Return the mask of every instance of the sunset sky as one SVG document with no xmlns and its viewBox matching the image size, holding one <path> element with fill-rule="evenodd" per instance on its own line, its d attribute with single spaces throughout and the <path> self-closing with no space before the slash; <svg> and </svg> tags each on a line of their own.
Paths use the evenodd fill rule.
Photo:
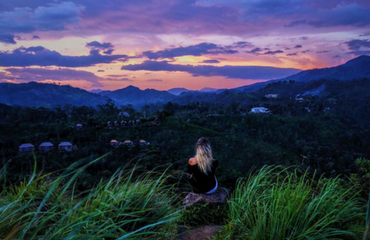
<svg viewBox="0 0 370 240">
<path fill-rule="evenodd" d="M 94 89 L 113 90 L 132 85 L 142 89 L 151 88 L 162 90 L 179 87 L 195 90 L 205 87 L 220 88 L 231 88 L 288 76 L 302 70 L 335 66 L 343 63 L 359 55 L 370 54 L 370 0 L 184 0 L 74 0 L 70 1 L 24 0 L 0 1 L 0 82 L 23 83 L 31 81 L 66 84 L 90 90 Z"/>
</svg>

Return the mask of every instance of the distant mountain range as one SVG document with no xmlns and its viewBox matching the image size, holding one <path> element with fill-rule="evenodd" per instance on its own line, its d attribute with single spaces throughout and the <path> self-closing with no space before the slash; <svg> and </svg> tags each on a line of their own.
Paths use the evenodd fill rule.
<svg viewBox="0 0 370 240">
<path fill-rule="evenodd" d="M 207 93 L 219 91 L 221 89 L 209 88 L 203 88 L 199 90 L 193 91 L 195 90 L 189 90 L 185 88 L 173 88 L 166 91 L 168 92 L 176 96 L 177 96 L 185 92 L 187 93 L 188 92 L 202 92 L 200 93 L 209 92 Z"/>
<path fill-rule="evenodd" d="M 82 89 L 76 88 L 69 86 L 61 86 L 53 84 L 44 84 L 33 82 L 21 84 L 0 83 L 0 102 L 9 105 L 15 105 L 31 107 L 51 107 L 68 104 L 79 106 L 95 106 L 99 104 L 104 104 L 109 99 L 113 100 L 117 105 L 122 105 L 131 104 L 135 107 L 140 107 L 146 104 L 164 103 L 171 101 L 182 103 L 193 101 L 199 101 L 199 99 L 213 101 L 219 100 L 216 95 L 225 91 L 225 89 L 204 88 L 198 91 L 194 91 L 183 88 L 174 88 L 167 91 L 160 91 L 152 89 L 141 90 L 137 87 L 131 86 L 113 91 L 103 91 L 99 89 L 93 90 L 89 92 Z M 370 78 L 370 56 L 361 56 L 347 62 L 347 63 L 335 67 L 302 71 L 298 73 L 282 79 L 277 79 L 227 90 L 228 92 L 253 92 L 265 87 L 270 83 L 281 81 L 286 81 L 293 80 L 299 82 L 307 82 L 324 79 L 335 79 L 345 81 L 362 78 Z"/>
<path fill-rule="evenodd" d="M 135 106 L 141 106 L 152 103 L 162 103 L 174 100 L 175 96 L 166 91 L 159 91 L 154 89 L 150 89 L 140 90 L 139 88 L 132 86 L 128 86 L 128 87 L 121 89 L 113 91 L 103 91 L 98 94 L 111 99 L 119 105 L 131 104 Z"/>
<path fill-rule="evenodd" d="M 299 82 L 305 82 L 323 79 L 333 79 L 345 81 L 350 80 L 362 78 L 370 78 L 370 56 L 363 55 L 348 61 L 344 64 L 335 67 L 318 69 L 306 70 L 282 79 L 277 79 L 245 86 L 237 88 L 235 89 L 247 92 L 253 92 L 259 89 L 264 87 L 270 83 L 280 81 L 286 81 L 293 80 Z"/>
<path fill-rule="evenodd" d="M 21 84 L 0 83 L 0 102 L 9 105 L 15 105 L 31 107 L 54 107 L 58 105 L 64 105 L 69 104 L 77 106 L 95 106 L 99 104 L 104 104 L 107 100 L 107 98 L 102 96 L 87 92 L 86 90 L 72 87 L 67 85 L 61 86 L 53 84 L 45 84 L 33 82 Z"/>
<path fill-rule="evenodd" d="M 192 91 L 185 88 L 173 88 L 166 91 L 173 95 L 177 96 L 183 93 L 184 92 L 190 92 Z"/>
</svg>

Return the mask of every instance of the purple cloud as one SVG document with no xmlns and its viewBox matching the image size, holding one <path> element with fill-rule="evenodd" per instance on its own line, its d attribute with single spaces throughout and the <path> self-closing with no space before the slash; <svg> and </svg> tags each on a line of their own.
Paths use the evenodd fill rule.
<svg viewBox="0 0 370 240">
<path fill-rule="evenodd" d="M 15 66 L 23 67 L 28 66 L 51 66 L 74 67 L 85 67 L 90 66 L 101 63 L 110 63 L 118 59 L 127 58 L 127 55 L 102 55 L 96 50 L 91 50 L 90 55 L 84 56 L 69 56 L 63 55 L 58 52 L 49 50 L 41 46 L 40 46 L 26 48 L 22 47 L 16 49 L 11 52 L 5 51 L 0 51 L 0 66 L 6 66 L 4 67 Z"/>
<path fill-rule="evenodd" d="M 123 77 L 119 78 L 121 77 L 117 77 L 115 78 L 104 78 L 104 80 L 113 81 L 127 81 L 132 82 L 134 81 L 126 77 Z"/>
<path fill-rule="evenodd" d="M 112 52 L 115 50 L 113 49 L 109 49 L 107 50 L 102 53 L 107 54 L 109 55 L 113 53 Z"/>
<path fill-rule="evenodd" d="M 16 41 L 14 40 L 15 36 L 13 34 L 1 33 L 0 34 L 0 42 L 2 42 L 8 44 L 16 44 Z"/>
<path fill-rule="evenodd" d="M 275 51 L 268 51 L 263 54 L 266 55 L 274 55 L 279 53 L 283 53 L 283 51 L 281 50 L 277 50 Z"/>
<path fill-rule="evenodd" d="M 9 75 L 3 76 L 3 79 L 7 79 L 22 82 L 38 81 L 51 80 L 59 81 L 72 80 L 84 80 L 88 81 L 92 83 L 94 87 L 100 87 L 103 85 L 99 81 L 103 79 L 90 72 L 84 71 L 80 71 L 69 69 L 53 69 L 31 68 L 20 68 L 22 69 L 14 68 L 8 68 L 4 70 L 11 74 Z"/>
<path fill-rule="evenodd" d="M 370 32 L 365 32 L 365 33 L 358 35 L 361 36 L 370 36 Z"/>
<path fill-rule="evenodd" d="M 356 39 L 346 42 L 345 43 L 351 51 L 349 54 L 362 55 L 366 55 L 370 54 L 370 41 L 367 39 L 363 40 L 359 39 Z"/>
<path fill-rule="evenodd" d="M 141 53 L 145 56 L 150 59 L 155 59 L 172 58 L 176 57 L 189 55 L 196 56 L 207 55 L 228 54 L 233 54 L 238 52 L 239 51 L 229 49 L 225 49 L 225 47 L 222 47 L 212 43 L 200 43 L 200 44 L 188 46 L 186 47 L 181 47 L 173 48 L 155 52 L 151 51 L 148 51 Z"/>
<path fill-rule="evenodd" d="M 329 9 L 318 11 L 316 9 L 312 9 L 308 8 L 306 13 L 302 13 L 303 19 L 294 20 L 285 26 L 289 27 L 295 27 L 301 25 L 310 25 L 314 27 L 324 27 L 347 26 L 355 26 L 360 27 L 369 26 L 370 22 L 369 6 L 361 6 L 355 3 L 350 4 L 339 4 Z"/>
<path fill-rule="evenodd" d="M 152 82 L 163 82 L 163 80 L 159 79 L 149 79 L 145 81 Z"/>
<path fill-rule="evenodd" d="M 11 11 L 5 11 L 0 13 L 0 28 L 2 32 L 13 33 L 28 33 L 36 31 L 65 30 L 67 25 L 79 23 L 80 17 L 83 8 L 72 2 L 63 2 L 58 4 L 56 3 L 51 3 L 47 6 L 37 6 L 34 10 L 30 7 L 21 7 L 17 6 Z"/>
<path fill-rule="evenodd" d="M 297 45 L 293 48 L 302 48 L 302 45 Z"/>
<path fill-rule="evenodd" d="M 235 48 L 240 48 L 253 47 L 253 44 L 249 42 L 245 41 L 238 41 L 240 42 L 235 42 L 235 43 L 229 46 L 226 47 Z"/>
<path fill-rule="evenodd" d="M 203 63 L 220 63 L 220 61 L 216 60 L 204 60 Z"/>
<path fill-rule="evenodd" d="M 287 56 L 296 56 L 298 54 L 296 53 L 292 53 L 290 54 L 285 55 Z"/>
<path fill-rule="evenodd" d="M 364 40 L 357 39 L 353 40 L 350 41 L 346 42 L 345 42 L 350 50 L 356 51 L 363 47 L 366 48 L 370 48 L 370 41 L 368 39 Z"/>
<path fill-rule="evenodd" d="M 260 66 L 221 66 L 223 67 L 208 66 L 210 65 L 204 66 L 180 65 L 170 64 L 166 61 L 157 62 L 148 60 L 140 64 L 128 65 L 122 67 L 122 70 L 137 71 L 143 70 L 150 71 L 165 71 L 174 72 L 178 71 L 183 72 L 187 72 L 191 74 L 196 77 L 199 76 L 223 76 L 228 78 L 251 79 L 267 79 L 280 78 L 288 76 L 296 73 L 300 71 L 299 69 L 287 68 L 264 67 Z"/>
<path fill-rule="evenodd" d="M 86 43 L 86 47 L 93 49 L 112 49 L 113 47 L 114 46 L 110 43 L 109 42 L 101 43 L 97 42 L 99 41 L 91 41 L 93 42 Z"/>
<path fill-rule="evenodd" d="M 135 33 L 142 32 L 151 34 L 162 33 L 160 34 L 173 33 L 202 35 L 212 33 L 254 35 L 268 32 L 283 25 L 292 26 L 303 24 L 315 27 L 350 26 L 366 26 L 370 25 L 369 14 L 370 4 L 365 0 L 342 0 L 334 1 L 304 0 L 300 1 L 290 0 L 273 1 L 269 0 L 244 1 L 208 0 L 176 0 L 164 5 L 162 1 L 149 0 L 145 1 L 119 0 L 110 0 L 109 3 L 102 1 L 82 0 L 57 3 L 38 0 L 26 1 L 5 1 L 1 4 L 1 8 L 4 12 L 0 14 L 0 27 L 4 26 L 13 30 L 4 30 L 9 33 L 20 32 L 55 30 L 66 28 L 71 24 L 81 23 L 78 27 L 82 35 L 95 32 L 99 29 L 105 29 L 109 31 L 114 31 Z M 240 44 L 241 48 L 250 46 L 246 44 Z M 293 29 L 285 29 L 284 31 L 296 31 Z"/>
<path fill-rule="evenodd" d="M 258 54 L 259 52 L 264 51 L 260 48 L 255 48 L 249 51 L 246 51 L 246 53 Z"/>
</svg>

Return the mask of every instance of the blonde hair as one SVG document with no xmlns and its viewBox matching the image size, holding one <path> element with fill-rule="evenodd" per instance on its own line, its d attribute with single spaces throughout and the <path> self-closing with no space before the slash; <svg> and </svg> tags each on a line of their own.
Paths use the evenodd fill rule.
<svg viewBox="0 0 370 240">
<path fill-rule="evenodd" d="M 211 172 L 212 160 L 213 162 L 212 152 L 211 148 L 210 143 L 206 138 L 202 137 L 198 140 L 198 141 L 195 147 L 196 153 L 196 157 L 198 166 L 200 169 L 204 174 L 208 175 L 208 172 Z"/>
</svg>

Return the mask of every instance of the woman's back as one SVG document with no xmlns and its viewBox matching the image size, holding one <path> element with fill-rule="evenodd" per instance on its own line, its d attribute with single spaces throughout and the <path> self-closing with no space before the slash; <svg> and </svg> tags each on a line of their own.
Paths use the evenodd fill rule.
<svg viewBox="0 0 370 240">
<path fill-rule="evenodd" d="M 194 192 L 201 193 L 206 193 L 210 191 L 215 188 L 216 185 L 217 187 L 217 181 L 215 176 L 215 172 L 218 167 L 218 160 L 213 159 L 211 162 L 210 170 L 206 172 L 206 173 L 199 168 L 198 163 L 196 157 L 189 159 L 188 167 L 188 171 L 191 175 L 191 177 L 190 182 L 194 190 Z"/>
</svg>

